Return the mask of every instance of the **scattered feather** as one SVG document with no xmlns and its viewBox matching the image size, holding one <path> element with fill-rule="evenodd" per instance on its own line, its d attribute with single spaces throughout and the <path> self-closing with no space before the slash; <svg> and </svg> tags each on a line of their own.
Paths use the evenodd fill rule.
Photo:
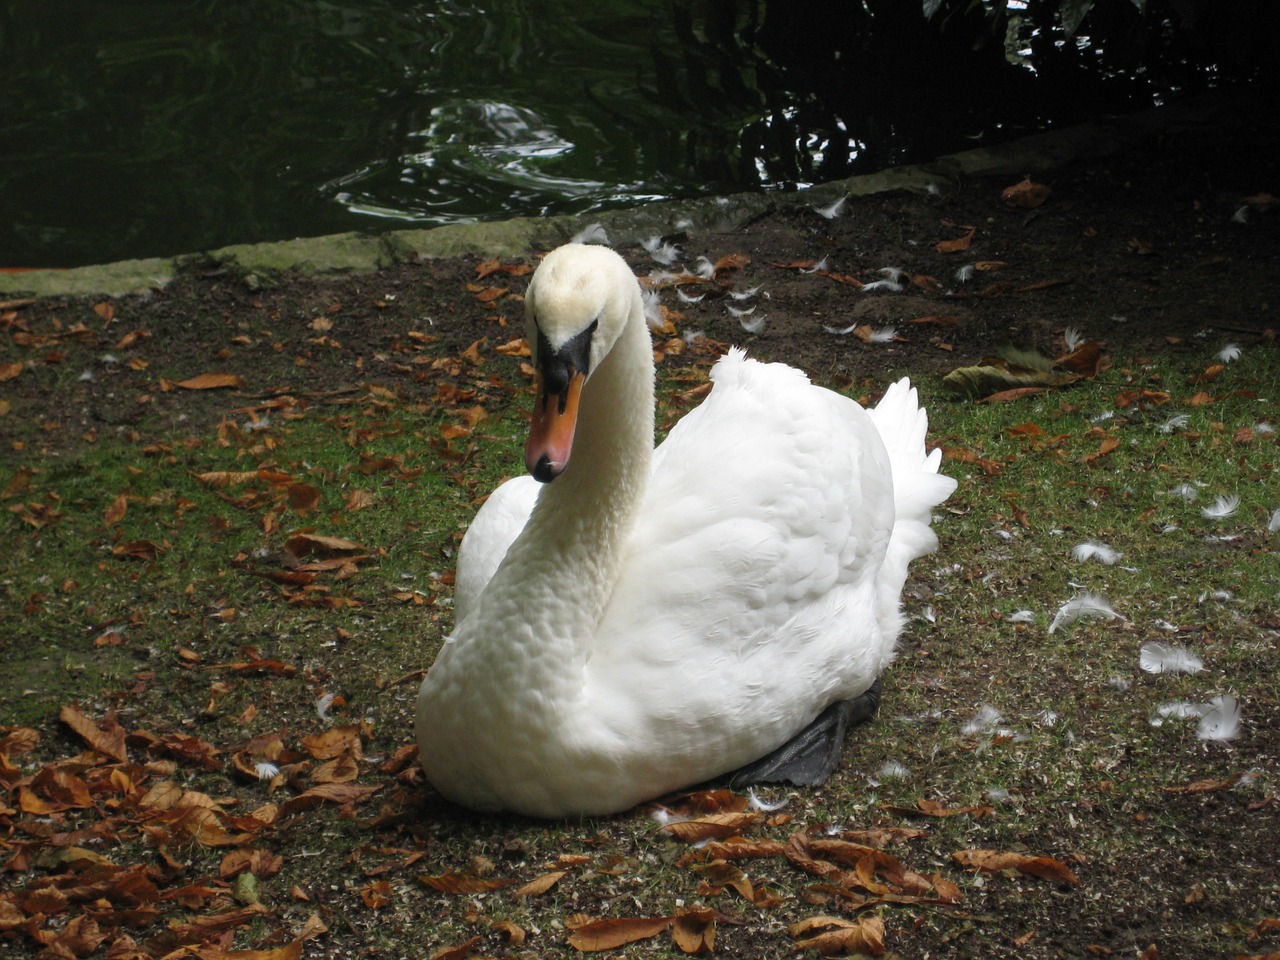
<svg viewBox="0 0 1280 960">
<path fill-rule="evenodd" d="M 1005 619 L 1012 623 L 1029 623 L 1035 621 L 1036 615 L 1034 611 L 1024 609 L 1015 612 Z"/>
<path fill-rule="evenodd" d="M 1060 718 L 1058 713 L 1050 709 L 1046 708 L 1041 711 L 1037 716 L 1037 721 L 1042 725 L 1047 727 L 1056 726 Z"/>
<path fill-rule="evenodd" d="M 1173 701 L 1159 705 L 1156 711 L 1150 718 L 1149 722 L 1151 726 L 1158 727 L 1163 726 L 1166 720 L 1197 719 L 1203 716 L 1210 707 L 1206 704 L 1200 704 L 1183 701 Z"/>
<path fill-rule="evenodd" d="M 748 308 L 737 308 L 731 305 L 726 305 L 727 310 L 734 318 L 741 318 L 753 314 L 758 306 L 752 306 Z"/>
<path fill-rule="evenodd" d="M 1097 618 L 1114 619 L 1120 616 L 1101 596 L 1091 593 L 1084 593 L 1062 605 L 1055 615 L 1047 631 L 1051 634 L 1058 629 L 1072 624 L 1081 619 L 1088 618 Z"/>
<path fill-rule="evenodd" d="M 322 721 L 327 720 L 329 711 L 336 697 L 334 693 L 325 693 L 316 700 L 315 705 L 315 710 L 318 717 Z"/>
<path fill-rule="evenodd" d="M 1010 800 L 1010 795 L 1008 790 L 1001 788 L 993 788 L 985 790 L 985 797 L 989 802 L 999 804 L 1008 803 Z"/>
<path fill-rule="evenodd" d="M 761 289 L 761 284 L 743 291 L 729 290 L 729 296 L 733 299 L 738 301 L 754 297 Z"/>
<path fill-rule="evenodd" d="M 715 272 L 715 264 L 704 256 L 700 256 L 697 260 L 692 271 L 694 274 L 704 279 L 710 279 L 714 278 Z"/>
<path fill-rule="evenodd" d="M 972 264 L 967 264 L 957 269 L 954 275 L 957 282 L 963 285 L 972 281 L 976 274 L 976 267 Z"/>
<path fill-rule="evenodd" d="M 877 775 L 883 780 L 904 780 L 909 778 L 911 774 L 910 769 L 900 762 L 895 760 L 887 760 L 880 768 Z"/>
<path fill-rule="evenodd" d="M 1129 678 L 1116 674 L 1108 678 L 1108 686 L 1119 692 L 1127 692 L 1132 684 Z"/>
<path fill-rule="evenodd" d="M 1178 626 L 1163 619 L 1158 619 L 1154 621 L 1153 626 L 1159 629 L 1171 632 L 1176 632 L 1179 630 Z"/>
<path fill-rule="evenodd" d="M 828 270 L 829 266 L 829 257 L 825 256 L 811 267 L 805 268 L 801 268 L 800 272 L 805 273 L 818 273 Z"/>
<path fill-rule="evenodd" d="M 1180 529 L 1178 525 L 1174 524 L 1167 524 L 1162 527 L 1161 532 L 1163 534 L 1167 534 L 1175 532 Z"/>
<path fill-rule="evenodd" d="M 1276 432 L 1276 428 L 1271 423 L 1263 421 L 1255 424 L 1252 429 L 1256 435 L 1269 435 Z"/>
<path fill-rule="evenodd" d="M 573 243 L 610 245 L 610 243 L 606 230 L 601 223 L 594 223 L 587 226 L 574 235 L 569 242 Z"/>
<path fill-rule="evenodd" d="M 1201 718 L 1196 734 L 1202 740 L 1224 741 L 1234 739 L 1240 734 L 1240 705 L 1234 696 L 1227 695 L 1214 698 L 1208 706 L 1209 708 Z"/>
<path fill-rule="evenodd" d="M 1249 209 L 1248 205 L 1243 205 L 1236 210 L 1231 218 L 1232 222 L 1241 224 L 1245 224 L 1249 222 Z"/>
<path fill-rule="evenodd" d="M 1203 661 L 1184 647 L 1156 641 L 1148 641 L 1140 647 L 1140 666 L 1143 671 L 1150 673 L 1194 673 L 1203 670 Z"/>
<path fill-rule="evenodd" d="M 1083 337 L 1079 329 L 1075 327 L 1067 327 L 1063 332 L 1063 338 L 1065 347 L 1068 354 L 1073 353 L 1080 347 L 1083 342 Z"/>
<path fill-rule="evenodd" d="M 1210 600 L 1224 603 L 1233 600 L 1233 595 L 1230 591 L 1218 589 L 1220 590 L 1206 591 L 1201 594 L 1198 599 L 1198 605 L 1202 605 Z"/>
<path fill-rule="evenodd" d="M 668 266 L 672 265 L 679 257 L 680 251 L 675 245 L 669 242 L 664 242 L 660 236 L 653 236 L 641 241 L 642 246 L 656 262 Z"/>
<path fill-rule="evenodd" d="M 738 321 L 743 330 L 751 334 L 758 334 L 763 332 L 767 325 L 767 319 L 765 314 L 761 314 L 748 318 L 739 316 Z"/>
<path fill-rule="evenodd" d="M 120 361 L 114 354 L 106 353 L 99 358 L 101 363 L 109 366 L 118 364 Z"/>
<path fill-rule="evenodd" d="M 265 761 L 260 761 L 255 764 L 255 773 L 261 781 L 271 780 L 279 774 L 279 769 L 277 765 L 273 763 Z"/>
<path fill-rule="evenodd" d="M 843 197 L 827 205 L 823 206 L 814 207 L 813 210 L 825 219 L 833 219 L 842 215 L 846 206 L 847 198 Z"/>
<path fill-rule="evenodd" d="M 1096 424 L 1114 418 L 1115 411 L 1107 409 L 1091 418 L 1090 422 Z"/>
<path fill-rule="evenodd" d="M 1157 427 L 1158 431 L 1162 433 L 1169 434 L 1179 430 L 1184 430 L 1188 425 L 1190 417 L 1186 414 L 1178 414 L 1165 421 Z"/>
<path fill-rule="evenodd" d="M 1093 559 L 1107 565 L 1115 564 L 1121 555 L 1107 544 L 1095 541 L 1087 541 L 1075 546 L 1072 551 L 1073 558 L 1080 563 Z"/>
<path fill-rule="evenodd" d="M 81 382 L 92 382 L 96 379 L 93 370 L 85 370 L 79 375 L 78 380 Z"/>
<path fill-rule="evenodd" d="M 705 294 L 699 294 L 695 296 L 688 294 L 682 288 L 677 288 L 677 296 L 683 303 L 693 304 L 697 303 L 704 299 Z"/>
<path fill-rule="evenodd" d="M 1216 358 L 1226 364 L 1238 359 L 1241 355 L 1241 348 L 1237 345 L 1232 343 L 1228 343 L 1217 353 Z"/>
<path fill-rule="evenodd" d="M 1184 482 L 1171 490 L 1170 495 L 1175 496 L 1188 502 L 1195 500 L 1198 496 L 1198 490 L 1196 486 L 1192 484 Z"/>
<path fill-rule="evenodd" d="M 886 278 L 897 284 L 902 284 L 906 275 L 905 270 L 899 267 L 893 266 L 880 268 L 877 272 Z"/>
<path fill-rule="evenodd" d="M 689 817 L 676 814 L 664 807 L 658 805 L 651 813 L 652 818 L 661 826 L 666 826 L 673 823 L 686 822 Z"/>
<path fill-rule="evenodd" d="M 1226 496 L 1218 496 L 1213 504 L 1202 509 L 1202 514 L 1208 519 L 1223 519 L 1234 515 L 1238 508 L 1241 499 L 1235 494 Z"/>
<path fill-rule="evenodd" d="M 1001 719 L 1001 715 L 997 709 L 990 705 L 984 704 L 972 719 L 962 727 L 962 734 L 970 735 L 986 731 L 997 725 Z"/>
<path fill-rule="evenodd" d="M 897 336 L 897 327 L 884 327 L 877 330 L 872 330 L 869 341 L 871 343 L 885 343 L 892 342 Z"/>
<path fill-rule="evenodd" d="M 1280 532 L 1280 507 L 1272 513 L 1267 526 L 1268 532 L 1274 533 L 1276 532 Z"/>
<path fill-rule="evenodd" d="M 889 292 L 898 293 L 903 291 L 904 287 L 901 283 L 891 279 L 886 278 L 884 279 L 865 284 L 860 288 L 863 293 L 884 291 Z"/>
<path fill-rule="evenodd" d="M 642 297 L 644 317 L 648 326 L 655 331 L 661 329 L 664 325 L 659 290 L 642 290 Z"/>
<path fill-rule="evenodd" d="M 789 800 L 785 797 L 776 803 L 769 803 L 761 800 L 758 796 L 753 788 L 748 790 L 748 801 L 750 809 L 756 812 L 774 812 L 783 808 Z"/>
<path fill-rule="evenodd" d="M 822 326 L 825 332 L 835 335 L 849 335 L 858 325 L 856 322 L 844 328 L 839 328 L 826 325 Z"/>
<path fill-rule="evenodd" d="M 705 337 L 704 331 L 700 330 L 687 330 L 683 335 L 683 340 L 688 344 L 692 344 L 699 340 Z"/>
</svg>

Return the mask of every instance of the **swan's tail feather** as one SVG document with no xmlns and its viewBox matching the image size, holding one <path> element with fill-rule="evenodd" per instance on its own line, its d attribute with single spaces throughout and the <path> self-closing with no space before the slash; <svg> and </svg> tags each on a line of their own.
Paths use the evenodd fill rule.
<svg viewBox="0 0 1280 960">
<path fill-rule="evenodd" d="M 869 412 L 889 454 L 894 482 L 896 519 L 881 574 L 881 597 L 893 596 L 895 604 L 905 582 L 908 564 L 913 560 L 936 549 L 937 539 L 931 528 L 932 508 L 943 502 L 955 489 L 956 481 L 939 473 L 941 450 L 926 452 L 925 439 L 928 423 L 927 412 L 920 406 L 917 393 L 906 377 L 889 387 L 879 404 Z"/>
</svg>

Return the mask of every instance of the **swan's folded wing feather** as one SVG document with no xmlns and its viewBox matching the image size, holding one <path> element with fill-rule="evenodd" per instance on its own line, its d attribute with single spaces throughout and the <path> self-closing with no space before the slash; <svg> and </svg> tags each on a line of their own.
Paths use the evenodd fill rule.
<svg viewBox="0 0 1280 960">
<path fill-rule="evenodd" d="M 897 623 L 886 636 L 877 619 L 876 575 L 893 529 L 893 490 L 887 454 L 868 415 L 851 400 L 814 387 L 792 368 L 738 360 L 739 367 L 720 379 L 704 404 L 683 419 L 659 449 L 651 486 L 589 664 L 589 688 L 619 704 L 620 731 L 636 721 L 624 707 L 629 698 L 643 698 L 665 741 L 679 743 L 685 728 L 692 749 L 706 750 L 723 718 L 736 717 L 723 731 L 727 763 L 741 764 L 765 753 L 835 699 L 856 695 L 873 681 L 891 654 Z M 743 731 L 742 718 L 759 712 L 755 730 Z M 652 711 L 655 697 L 670 702 L 671 712 Z"/>
<path fill-rule="evenodd" d="M 474 606 L 476 600 L 492 577 L 511 544 L 527 522 L 541 487 L 531 476 L 523 475 L 504 482 L 492 492 L 471 523 L 459 547 L 454 593 L 455 617 L 459 622 Z"/>
</svg>

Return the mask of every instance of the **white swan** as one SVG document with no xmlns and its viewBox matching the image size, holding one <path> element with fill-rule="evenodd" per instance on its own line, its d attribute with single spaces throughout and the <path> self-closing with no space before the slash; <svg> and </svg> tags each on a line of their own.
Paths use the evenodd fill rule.
<svg viewBox="0 0 1280 960">
<path fill-rule="evenodd" d="M 416 727 L 422 767 L 439 793 L 468 807 L 550 817 L 605 814 L 742 767 L 786 744 L 832 704 L 865 694 L 891 660 L 901 623 L 899 600 L 909 561 L 936 547 L 929 513 L 955 486 L 938 472 L 940 453 L 924 454 L 926 417 L 906 379 L 894 385 L 874 411 L 811 383 L 795 368 L 749 360 L 736 348 L 714 366 L 710 395 L 655 450 L 652 348 L 637 282 L 622 258 L 607 248 L 570 244 L 548 254 L 529 283 L 525 311 L 540 387 L 525 459 L 532 474 L 501 485 L 478 514 L 460 549 L 456 590 L 457 622 L 418 692 Z"/>
</svg>

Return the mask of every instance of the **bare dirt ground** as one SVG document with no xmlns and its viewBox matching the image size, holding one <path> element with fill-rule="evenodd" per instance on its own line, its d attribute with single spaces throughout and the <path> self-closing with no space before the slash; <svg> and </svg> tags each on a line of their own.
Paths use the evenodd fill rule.
<svg viewBox="0 0 1280 960">
<path fill-rule="evenodd" d="M 733 233 L 678 236 L 685 263 L 741 253 L 746 262 L 731 273 L 735 290 L 761 286 L 749 323 L 764 318 L 763 330 L 749 334 L 716 289 L 698 303 L 684 303 L 669 289 L 662 296 L 680 334 L 701 331 L 709 340 L 745 345 L 755 356 L 794 363 L 825 384 L 846 388 L 891 374 L 935 374 L 975 362 L 1006 342 L 1059 354 L 1064 329 L 1074 328 L 1132 356 L 1200 350 L 1204 335 L 1272 349 L 1280 320 L 1280 211 L 1266 194 L 1280 191 L 1280 136 L 1265 127 L 1224 138 L 1202 129 L 1173 134 L 1144 151 L 1073 166 L 1037 178 L 1053 191 L 1033 210 L 1001 201 L 1009 181 L 967 180 L 942 197 L 895 194 L 850 201 L 841 216 L 829 220 L 808 211 L 773 214 Z M 368 277 L 285 277 L 261 287 L 215 268 L 191 272 L 164 289 L 117 301 L 48 301 L 0 307 L 6 335 L 0 362 L 29 364 L 1 386 L 0 446 L 5 452 L 4 482 L 24 468 L 44 469 L 107 431 L 194 432 L 215 426 L 227 405 L 215 392 L 164 390 L 160 380 L 178 381 L 226 366 L 237 334 L 271 345 L 235 359 L 247 399 L 291 392 L 321 396 L 373 382 L 432 403 L 437 378 L 402 357 L 407 331 L 429 330 L 439 355 L 458 355 L 483 337 L 491 347 L 520 336 L 519 277 L 500 273 L 479 278 L 475 258 L 405 263 Z M 1129 874 L 1111 877 L 1105 910 L 1062 891 L 964 906 L 971 925 L 1040 930 L 1026 946 L 1002 940 L 1000 956 L 1128 955 L 1126 944 L 1158 940 L 1163 917 L 1199 909 L 1186 895 L 1190 867 L 1181 851 L 1157 846 L 1172 836 L 1198 837 L 1231 849 L 1229 860 L 1262 870 L 1280 846 L 1274 803 L 1260 816 L 1245 817 L 1240 800 L 1216 793 L 1171 797 L 1167 815 L 1175 824 L 1155 838 L 1150 862 L 1129 862 Z M 430 817 L 443 836 L 486 837 L 487 850 L 510 852 L 546 842 L 539 826 L 481 821 L 432 807 Z M 893 944 L 905 956 L 968 956 L 976 946 L 959 933 Z M 308 947 L 305 955 L 348 956 L 370 935 L 362 922 L 339 925 L 332 937 Z M 742 937 L 715 950 L 721 956 L 772 956 L 777 943 Z M 409 845 L 415 833 L 401 818 L 372 829 L 386 845 Z M 676 336 L 664 350 L 666 368 L 679 367 L 702 349 Z M 865 292 L 853 283 L 880 280 L 886 267 L 902 271 L 903 290 Z M 36 948 L 14 935 L 0 941 L 0 956 L 36 955 Z M 639 274 L 658 267 L 642 249 L 623 251 Z M 608 909 L 577 894 L 562 912 Z M 892 342 L 868 343 L 863 334 L 897 328 Z M 1076 816 L 1124 816 L 1104 804 Z M 1122 916 L 1127 902 L 1142 919 L 1137 929 Z M 1209 910 L 1197 921 L 1211 927 L 1220 920 Z M 511 946 L 504 953 L 528 957 L 539 953 Z M 147 334 L 119 347 L 135 328 Z M 1272 933 L 1259 946 L 1280 949 Z M 486 287 L 510 291 L 487 299 Z M 963 283 L 956 272 L 976 263 Z M 398 956 L 390 947 L 369 956 Z M 504 952 L 488 940 L 481 950 Z"/>
</svg>

